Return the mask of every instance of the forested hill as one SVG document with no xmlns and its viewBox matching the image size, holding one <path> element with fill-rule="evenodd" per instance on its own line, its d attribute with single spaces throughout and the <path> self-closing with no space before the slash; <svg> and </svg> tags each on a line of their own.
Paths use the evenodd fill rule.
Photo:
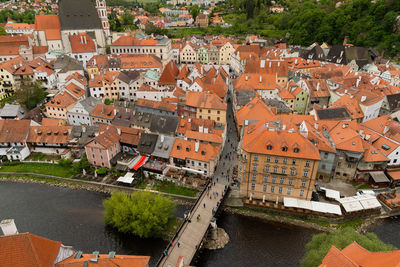
<svg viewBox="0 0 400 267">
<path fill-rule="evenodd" d="M 276 4 L 280 4 L 286 8 L 285 12 L 278 14 L 273 14 L 268 11 L 272 1 L 266 0 L 230 0 L 230 4 L 234 9 L 231 16 L 235 14 L 242 19 L 237 20 L 236 28 L 244 25 L 239 25 L 245 23 L 251 32 L 257 29 L 262 30 L 264 28 L 271 30 L 276 30 L 287 33 L 290 44 L 302 45 L 306 46 L 315 42 L 333 44 L 342 44 L 345 36 L 348 36 L 348 42 L 358 46 L 371 47 L 375 47 L 380 50 L 384 50 L 387 56 L 393 57 L 400 54 L 400 0 L 376 0 L 374 3 L 369 0 L 342 1 L 343 3 L 337 7 L 337 0 L 320 0 L 318 3 L 314 0 L 278 0 Z"/>
</svg>

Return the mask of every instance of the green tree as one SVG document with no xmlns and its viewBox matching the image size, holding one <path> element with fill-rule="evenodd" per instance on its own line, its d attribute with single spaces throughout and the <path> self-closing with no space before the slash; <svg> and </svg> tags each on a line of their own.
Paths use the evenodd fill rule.
<svg viewBox="0 0 400 267">
<path fill-rule="evenodd" d="M 2 27 L 0 27 L 0 36 L 8 35 L 4 28 Z"/>
<path fill-rule="evenodd" d="M 138 191 L 133 193 L 129 196 L 121 192 L 114 192 L 109 199 L 103 200 L 103 205 L 105 209 L 105 223 L 124 233 L 131 233 L 140 237 L 148 238 L 154 236 L 160 236 L 166 228 L 168 222 L 173 216 L 175 209 L 175 205 L 171 198 L 149 192 Z"/>
<path fill-rule="evenodd" d="M 191 8 L 190 12 L 194 20 L 196 20 L 196 16 L 197 17 L 199 13 L 198 7 L 199 6 L 195 5 Z"/>
<path fill-rule="evenodd" d="M 360 234 L 350 227 L 344 227 L 346 228 L 341 228 L 331 233 L 323 233 L 314 235 L 312 239 L 306 246 L 306 254 L 301 261 L 301 266 L 307 267 L 318 266 L 321 264 L 322 260 L 328 252 L 332 245 L 336 247 L 340 250 L 346 247 L 350 244 L 355 241 L 360 245 L 366 249 L 372 251 L 387 251 L 396 249 L 395 247 L 389 244 L 386 244 L 383 242 L 373 233 Z"/>
<path fill-rule="evenodd" d="M 44 100 L 47 94 L 47 93 L 44 89 L 40 81 L 36 80 L 37 81 L 33 81 L 32 79 L 27 78 L 23 78 L 17 87 L 15 93 L 15 97 L 18 103 L 25 106 L 26 108 L 30 110 L 34 108 Z"/>
<path fill-rule="evenodd" d="M 84 170 L 86 170 L 86 171 L 90 169 L 90 163 L 88 161 L 87 156 L 88 155 L 84 154 L 81 159 L 73 164 L 73 168 L 75 172 L 76 173 L 80 173 Z"/>
</svg>

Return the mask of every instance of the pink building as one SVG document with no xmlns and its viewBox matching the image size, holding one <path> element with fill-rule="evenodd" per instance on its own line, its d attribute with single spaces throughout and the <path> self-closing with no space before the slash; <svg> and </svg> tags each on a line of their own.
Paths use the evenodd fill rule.
<svg viewBox="0 0 400 267">
<path fill-rule="evenodd" d="M 120 141 L 119 143 L 121 133 L 119 129 L 112 127 L 107 127 L 105 131 L 101 132 L 94 138 L 86 144 L 85 149 L 88 160 L 92 166 L 97 166 L 102 167 L 111 168 L 111 164 L 110 161 L 117 153 L 121 151 Z"/>
</svg>

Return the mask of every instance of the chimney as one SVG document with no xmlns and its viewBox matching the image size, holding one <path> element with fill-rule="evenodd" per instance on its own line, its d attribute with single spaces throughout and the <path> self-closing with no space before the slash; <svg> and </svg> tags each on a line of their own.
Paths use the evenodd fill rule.
<svg viewBox="0 0 400 267">
<path fill-rule="evenodd" d="M 117 109 L 114 109 L 114 115 L 115 117 L 117 113 Z"/>
<path fill-rule="evenodd" d="M 161 134 L 160 139 L 162 143 L 164 142 L 164 138 L 166 138 L 162 135 Z"/>
<path fill-rule="evenodd" d="M 260 63 L 260 68 L 264 68 L 265 66 L 265 60 L 261 60 Z"/>
<path fill-rule="evenodd" d="M 298 59 L 295 59 L 295 64 L 297 64 Z"/>
<path fill-rule="evenodd" d="M 383 132 L 384 136 L 389 130 L 389 126 L 387 124 L 384 128 Z"/>
<path fill-rule="evenodd" d="M 199 149 L 199 143 L 200 142 L 196 141 L 195 146 L 195 152 L 197 153 Z"/>
<path fill-rule="evenodd" d="M 117 128 L 118 135 L 121 135 L 121 129 L 119 128 Z"/>
<path fill-rule="evenodd" d="M 317 84 L 316 91 L 320 90 L 319 89 L 320 83 L 318 82 Z"/>
<path fill-rule="evenodd" d="M 280 67 L 280 62 L 278 62 L 278 67 Z"/>
<path fill-rule="evenodd" d="M 86 126 L 83 126 L 82 128 L 82 132 L 85 133 L 86 131 Z"/>
<path fill-rule="evenodd" d="M 260 74 L 259 79 L 260 84 L 262 81 L 262 76 Z"/>
<path fill-rule="evenodd" d="M 315 123 L 314 126 L 317 131 L 319 126 L 318 124 L 319 123 Z"/>
<path fill-rule="evenodd" d="M 84 40 L 84 44 L 87 44 L 86 35 L 83 36 Z"/>
<path fill-rule="evenodd" d="M 203 130 L 203 126 L 200 125 L 199 128 L 199 132 L 201 133 L 205 132 Z"/>
<path fill-rule="evenodd" d="M 83 43 L 83 36 L 81 34 L 80 39 L 82 45 Z"/>
<path fill-rule="evenodd" d="M 361 98 L 361 102 L 364 102 L 366 100 L 366 96 L 362 96 Z"/>
<path fill-rule="evenodd" d="M 248 76 L 246 74 L 245 79 L 247 82 L 248 80 Z"/>
<path fill-rule="evenodd" d="M 269 68 L 271 68 L 271 62 L 269 62 Z"/>
<path fill-rule="evenodd" d="M 5 219 L 0 222 L 0 228 L 2 229 L 4 236 L 15 235 L 13 234 L 18 234 L 18 231 L 15 224 L 14 219 Z"/>
<path fill-rule="evenodd" d="M 204 133 L 208 133 L 208 128 L 204 128 L 204 132 L 203 130 Z"/>
</svg>

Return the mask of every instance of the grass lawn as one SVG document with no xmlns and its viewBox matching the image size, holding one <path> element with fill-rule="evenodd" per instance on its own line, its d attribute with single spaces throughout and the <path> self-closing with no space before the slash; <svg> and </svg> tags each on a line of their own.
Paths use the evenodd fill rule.
<svg viewBox="0 0 400 267">
<path fill-rule="evenodd" d="M 0 169 L 0 173 L 3 172 L 29 173 L 34 173 L 41 174 L 50 175 L 68 178 L 74 174 L 72 169 L 63 167 L 57 164 L 37 163 L 22 163 L 20 164 L 8 166 L 2 165 Z"/>
<path fill-rule="evenodd" d="M 366 189 L 371 189 L 371 186 L 369 184 L 361 183 L 357 183 L 356 181 L 352 180 L 350 182 L 357 190 Z"/>
<path fill-rule="evenodd" d="M 41 153 L 36 152 L 32 152 L 28 158 L 25 160 L 42 161 L 46 161 L 53 160 L 57 161 L 57 160 L 61 159 L 61 156 L 57 155 L 48 155 Z"/>
<path fill-rule="evenodd" d="M 195 197 L 198 191 L 198 190 L 190 188 L 182 187 L 183 186 L 178 186 L 171 182 L 160 182 L 155 185 L 154 185 L 153 189 L 158 191 L 172 194 L 188 196 L 193 197 Z"/>
</svg>

